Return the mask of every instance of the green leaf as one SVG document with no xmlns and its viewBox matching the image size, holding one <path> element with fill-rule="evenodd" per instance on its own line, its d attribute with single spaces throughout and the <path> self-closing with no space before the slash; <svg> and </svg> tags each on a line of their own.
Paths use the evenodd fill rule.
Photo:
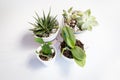
<svg viewBox="0 0 120 80">
<path fill-rule="evenodd" d="M 63 10 L 63 14 L 62 14 L 64 18 L 68 18 L 68 15 L 66 11 L 67 10 Z"/>
<path fill-rule="evenodd" d="M 40 18 L 38 14 L 37 13 L 36 11 L 35 13 L 38 19 L 39 18 Z M 37 20 L 35 17 L 33 18 L 36 20 Z"/>
<path fill-rule="evenodd" d="M 50 8 L 48 15 L 47 16 L 47 20 L 49 20 L 51 11 L 51 10 Z"/>
<path fill-rule="evenodd" d="M 86 18 L 86 21 L 82 24 L 81 28 L 83 29 L 81 30 L 90 30 L 88 31 L 92 30 L 92 27 L 97 25 L 98 24 L 94 16 L 88 16 L 90 17 Z"/>
<path fill-rule="evenodd" d="M 85 51 L 80 48 L 81 47 L 76 46 L 75 47 L 71 49 L 72 54 L 75 59 L 80 60 L 84 60 L 86 57 Z"/>
<path fill-rule="evenodd" d="M 89 9 L 84 12 L 86 16 L 90 16 L 91 14 L 91 10 Z"/>
<path fill-rule="evenodd" d="M 43 35 L 44 33 L 44 31 L 36 31 L 35 29 L 34 34 L 39 35 Z"/>
<path fill-rule="evenodd" d="M 90 16 L 87 21 L 89 21 L 91 26 L 95 26 L 99 23 L 95 20 L 97 19 L 93 16 Z"/>
<path fill-rule="evenodd" d="M 65 48 L 67 47 L 63 48 L 61 53 L 60 56 L 62 55 L 67 48 Z"/>
<path fill-rule="evenodd" d="M 37 17 L 37 18 L 33 16 L 33 17 L 36 21 L 36 24 L 34 26 L 36 25 L 38 27 L 44 28 L 44 24 L 43 26 L 42 21 L 41 19 L 37 13 L 36 11 L 35 13 Z"/>
<path fill-rule="evenodd" d="M 77 14 L 75 14 L 71 15 L 72 18 L 75 19 L 78 17 Z"/>
<path fill-rule="evenodd" d="M 72 7 L 68 9 L 68 13 L 72 13 L 71 12 L 73 8 L 74 7 Z"/>
<path fill-rule="evenodd" d="M 34 51 L 38 54 L 40 53 L 38 51 Z"/>
<path fill-rule="evenodd" d="M 82 30 L 88 30 L 88 29 L 90 25 L 91 24 L 87 21 L 83 23 L 81 27 Z"/>
<path fill-rule="evenodd" d="M 84 67 L 85 63 L 86 63 L 86 59 L 80 60 L 74 59 L 74 60 L 79 66 Z"/>
<path fill-rule="evenodd" d="M 64 26 L 62 29 L 62 36 L 65 41 L 69 47 L 74 48 L 76 41 L 76 40 L 75 36 L 73 32 L 69 26 Z"/>
<path fill-rule="evenodd" d="M 50 48 L 49 44 L 45 44 L 42 46 L 42 50 L 43 54 L 48 55 L 52 53 L 51 46 Z"/>
<path fill-rule="evenodd" d="M 51 42 L 47 42 L 48 45 L 51 45 L 53 43 Z"/>
<path fill-rule="evenodd" d="M 87 30 L 91 31 L 93 26 L 96 26 L 97 22 L 94 16 L 91 16 L 91 12 L 89 8 L 88 11 L 87 9 L 84 13 L 84 17 L 83 15 L 82 20 L 84 22 L 81 26 L 82 31 L 83 30 Z M 78 20 L 78 22 L 79 22 L 79 21 Z"/>
<path fill-rule="evenodd" d="M 45 43 L 44 42 L 42 38 L 35 38 L 35 41 L 41 44 Z"/>
<path fill-rule="evenodd" d="M 79 16 L 83 16 L 83 12 L 80 11 L 76 14 Z"/>
<path fill-rule="evenodd" d="M 92 26 L 90 26 L 86 29 L 89 31 L 93 30 L 92 29 Z"/>
<path fill-rule="evenodd" d="M 73 57 L 73 58 L 78 65 L 82 67 L 84 67 L 86 60 L 86 56 L 85 51 L 80 48 L 81 47 L 75 46 L 75 48 L 71 49 L 71 50 Z"/>
</svg>

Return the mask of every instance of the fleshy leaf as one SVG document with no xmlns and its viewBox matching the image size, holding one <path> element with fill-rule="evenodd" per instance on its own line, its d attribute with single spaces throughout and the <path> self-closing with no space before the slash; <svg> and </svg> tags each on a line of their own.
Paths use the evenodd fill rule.
<svg viewBox="0 0 120 80">
<path fill-rule="evenodd" d="M 98 24 L 94 16 L 88 16 L 90 17 L 86 18 L 86 20 L 81 27 L 82 30 L 90 30 L 88 31 L 92 30 L 92 27 L 97 25 Z"/>
<path fill-rule="evenodd" d="M 84 12 L 86 16 L 90 16 L 91 14 L 91 10 L 89 9 Z"/>
<path fill-rule="evenodd" d="M 63 14 L 62 14 L 64 18 L 67 18 L 68 16 L 67 12 L 65 11 L 67 10 L 63 10 Z"/>
<path fill-rule="evenodd" d="M 44 42 L 42 38 L 35 38 L 35 41 L 41 44 L 45 43 Z"/>
<path fill-rule="evenodd" d="M 72 13 L 71 12 L 73 8 L 74 7 L 72 7 L 68 9 L 68 13 Z"/>
<path fill-rule="evenodd" d="M 84 60 L 86 57 L 85 51 L 80 48 L 81 47 L 76 46 L 72 49 L 71 50 L 72 54 L 75 59 L 80 60 Z"/>
<path fill-rule="evenodd" d="M 85 63 L 86 63 L 86 59 L 80 60 L 74 59 L 74 60 L 79 66 L 84 67 Z"/>
<path fill-rule="evenodd" d="M 83 12 L 80 11 L 76 14 L 79 16 L 83 16 Z"/>
<path fill-rule="evenodd" d="M 48 45 L 51 45 L 53 43 L 51 42 L 47 42 Z"/>
<path fill-rule="evenodd" d="M 48 55 L 52 53 L 52 51 L 49 45 L 48 44 L 44 44 L 42 47 L 42 50 L 43 54 Z"/>
<path fill-rule="evenodd" d="M 72 16 L 71 14 L 72 19 L 76 19 L 78 17 L 77 14 L 73 14 Z"/>
<path fill-rule="evenodd" d="M 73 32 L 70 28 L 71 27 L 65 26 L 62 28 L 62 36 L 65 41 L 69 47 L 74 48 L 76 41 L 76 39 Z"/>
</svg>

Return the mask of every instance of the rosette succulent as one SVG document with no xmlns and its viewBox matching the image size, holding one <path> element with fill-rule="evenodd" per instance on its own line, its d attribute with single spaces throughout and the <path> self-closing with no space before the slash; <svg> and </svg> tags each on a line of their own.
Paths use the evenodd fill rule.
<svg viewBox="0 0 120 80">
<path fill-rule="evenodd" d="M 85 30 L 90 30 L 88 31 L 92 30 L 92 27 L 97 25 L 99 23 L 97 22 L 95 17 L 91 15 L 91 10 L 89 9 L 83 12 L 78 10 L 73 10 L 72 7 L 69 9 L 67 10 L 69 11 L 63 10 L 63 16 L 65 25 L 68 25 L 73 28 L 78 27 L 76 28 L 82 31 Z"/>
</svg>

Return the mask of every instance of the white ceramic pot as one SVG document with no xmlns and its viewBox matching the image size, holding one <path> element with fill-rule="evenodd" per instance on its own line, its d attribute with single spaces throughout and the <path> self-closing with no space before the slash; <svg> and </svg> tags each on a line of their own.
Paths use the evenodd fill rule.
<svg viewBox="0 0 120 80">
<path fill-rule="evenodd" d="M 43 42 L 48 42 L 54 40 L 57 36 L 60 30 L 60 27 L 59 27 L 56 32 L 52 34 L 48 37 L 43 37 L 41 38 L 45 41 Z M 36 35 L 35 37 L 37 37 Z"/>
<path fill-rule="evenodd" d="M 62 55 L 62 58 L 68 62 L 69 63 L 73 64 L 74 63 L 74 59 L 67 58 L 66 56 Z"/>
<path fill-rule="evenodd" d="M 51 45 L 50 47 L 52 47 L 54 49 L 55 53 L 54 57 L 50 59 L 47 61 L 45 61 L 40 58 L 38 53 L 35 53 L 39 61 L 41 61 L 44 65 L 49 66 L 53 64 L 54 64 L 56 56 L 57 51 L 55 47 L 56 46 Z M 41 51 L 42 48 L 40 47 L 42 46 L 38 47 L 36 51 L 38 52 Z"/>
<path fill-rule="evenodd" d="M 61 46 L 59 47 L 60 51 L 61 57 L 69 63 L 74 63 L 74 59 L 71 59 L 63 55 L 61 51 Z"/>
</svg>

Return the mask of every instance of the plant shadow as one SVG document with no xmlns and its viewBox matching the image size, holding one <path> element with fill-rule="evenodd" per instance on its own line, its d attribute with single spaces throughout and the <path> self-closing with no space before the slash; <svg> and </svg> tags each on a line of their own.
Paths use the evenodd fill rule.
<svg viewBox="0 0 120 80">
<path fill-rule="evenodd" d="M 42 63 L 42 62 L 37 59 L 36 55 L 31 55 L 28 61 L 28 68 L 35 70 L 43 68 L 47 67 Z"/>
<path fill-rule="evenodd" d="M 55 45 L 57 49 L 56 61 L 55 62 L 59 68 L 60 73 L 64 76 L 68 76 L 70 71 L 71 66 L 71 62 L 68 61 L 63 58 L 60 54 L 60 47 L 59 49 L 60 45 L 59 47 L 60 44 L 61 43 Z"/>
<path fill-rule="evenodd" d="M 38 47 L 40 45 L 34 41 L 34 37 L 31 33 L 27 32 L 28 33 L 24 34 L 21 40 L 21 47 L 25 49 L 34 49 Z"/>
</svg>

